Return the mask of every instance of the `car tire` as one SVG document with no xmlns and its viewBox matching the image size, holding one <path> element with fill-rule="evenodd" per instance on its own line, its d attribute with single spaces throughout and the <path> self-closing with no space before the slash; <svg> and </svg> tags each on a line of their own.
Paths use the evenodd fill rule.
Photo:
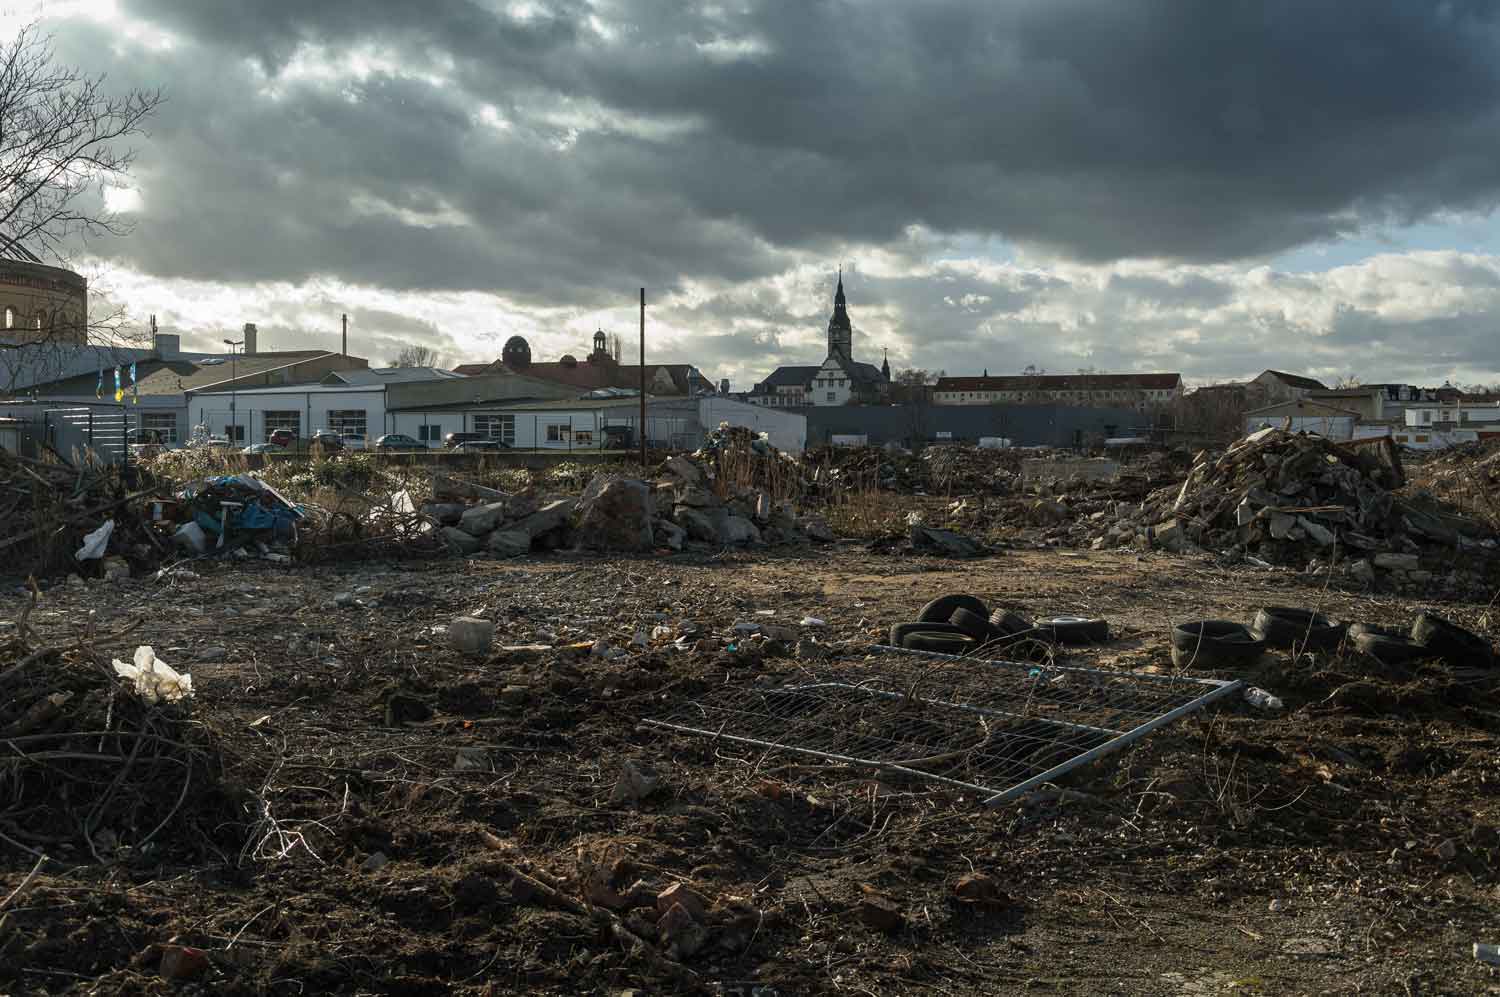
<svg viewBox="0 0 1500 997">
<path fill-rule="evenodd" d="M 1105 619 L 1066 616 L 1037 619 L 1034 624 L 1035 629 L 1052 632 L 1054 642 L 1071 645 L 1083 645 L 1107 642 L 1109 638 L 1109 625 Z"/>
<path fill-rule="evenodd" d="M 1172 630 L 1171 639 L 1174 664 L 1201 666 L 1245 664 L 1257 660 L 1265 650 L 1265 642 L 1253 635 L 1247 627 L 1236 622 L 1217 620 L 1205 620 L 1178 624 Z"/>
<path fill-rule="evenodd" d="M 1353 645 L 1360 652 L 1375 658 L 1385 664 L 1390 665 L 1407 664 L 1430 658 L 1437 657 L 1436 653 L 1410 637 L 1363 632 L 1353 637 Z"/>
<path fill-rule="evenodd" d="M 986 641 L 998 635 L 986 617 L 965 608 L 958 608 L 951 614 L 949 622 L 965 633 L 982 641 Z"/>
<path fill-rule="evenodd" d="M 1423 646 L 1431 657 L 1439 657 L 1451 666 L 1460 667 L 1464 666 L 1491 667 L 1495 666 L 1495 652 L 1489 641 L 1482 636 L 1455 624 L 1434 613 L 1422 612 L 1416 618 L 1410 632 L 1411 639 Z"/>
<path fill-rule="evenodd" d="M 1410 638 L 1410 633 L 1408 629 L 1382 626 L 1368 623 L 1354 623 L 1349 625 L 1346 631 L 1346 637 L 1351 643 L 1358 637 L 1362 635 L 1369 635 L 1399 638 Z"/>
<path fill-rule="evenodd" d="M 988 616 L 989 610 L 981 600 L 974 596 L 966 594 L 946 594 L 927 603 L 918 614 L 917 620 L 921 622 L 949 622 L 955 610 L 963 608 L 984 617 Z"/>
<path fill-rule="evenodd" d="M 957 634 L 930 630 L 919 630 L 905 633 L 901 647 L 912 650 L 954 655 L 967 655 L 978 649 L 982 645 L 978 639 L 962 633 Z"/>
<path fill-rule="evenodd" d="M 1003 634 L 1010 635 L 1033 629 L 1033 622 L 1012 611 L 996 609 L 990 614 L 989 621 L 994 630 Z"/>
<path fill-rule="evenodd" d="M 1343 641 L 1347 627 L 1331 620 L 1322 614 L 1310 609 L 1286 607 L 1263 607 L 1258 610 L 1250 628 L 1252 634 L 1265 641 L 1269 647 L 1285 649 L 1302 648 L 1313 650 L 1332 650 Z"/>
<path fill-rule="evenodd" d="M 950 623 L 929 622 L 925 623 L 913 622 L 891 624 L 888 633 L 888 646 L 902 647 L 905 635 L 912 632 L 922 631 L 963 635 L 964 631 Z"/>
</svg>

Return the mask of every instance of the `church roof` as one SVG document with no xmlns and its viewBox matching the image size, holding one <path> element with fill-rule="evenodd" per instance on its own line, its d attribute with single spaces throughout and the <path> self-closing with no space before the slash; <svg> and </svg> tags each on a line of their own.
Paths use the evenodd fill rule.
<svg viewBox="0 0 1500 997">
<path fill-rule="evenodd" d="M 810 383 L 816 376 L 821 366 L 781 366 L 774 371 L 760 384 L 767 388 L 798 386 L 804 386 Z"/>
</svg>

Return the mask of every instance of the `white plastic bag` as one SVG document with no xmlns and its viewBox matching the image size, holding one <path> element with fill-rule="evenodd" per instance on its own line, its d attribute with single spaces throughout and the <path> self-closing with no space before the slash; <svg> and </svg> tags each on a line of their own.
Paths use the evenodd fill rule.
<svg viewBox="0 0 1500 997">
<path fill-rule="evenodd" d="M 148 645 L 137 646 L 134 656 L 134 665 L 118 659 L 113 660 L 114 669 L 121 677 L 133 680 L 136 693 L 150 706 L 161 701 L 174 702 L 193 697 L 191 674 L 177 672 L 164 662 L 155 657 L 153 648 Z"/>
<path fill-rule="evenodd" d="M 104 554 L 115 524 L 113 519 L 109 519 L 97 529 L 86 535 L 80 548 L 75 554 L 75 558 L 79 561 L 102 558 Z"/>
</svg>

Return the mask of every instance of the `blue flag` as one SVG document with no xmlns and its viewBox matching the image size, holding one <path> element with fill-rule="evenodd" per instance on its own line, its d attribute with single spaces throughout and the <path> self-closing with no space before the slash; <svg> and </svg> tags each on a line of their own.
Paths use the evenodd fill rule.
<svg viewBox="0 0 1500 997">
<path fill-rule="evenodd" d="M 123 400 L 122 373 L 123 368 L 118 366 L 114 370 L 115 385 L 114 400 L 118 403 Z"/>
<path fill-rule="evenodd" d="M 136 362 L 133 361 L 130 367 L 130 378 L 132 385 L 133 396 L 132 400 L 134 404 L 138 404 L 139 396 Z"/>
<path fill-rule="evenodd" d="M 96 386 L 96 398 L 102 399 L 103 385 L 103 372 L 102 368 L 99 368 L 98 375 L 98 380 Z"/>
</svg>

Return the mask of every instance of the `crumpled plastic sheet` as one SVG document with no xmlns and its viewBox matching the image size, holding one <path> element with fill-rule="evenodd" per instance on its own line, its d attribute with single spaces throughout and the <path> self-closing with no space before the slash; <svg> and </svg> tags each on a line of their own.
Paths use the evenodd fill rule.
<svg viewBox="0 0 1500 997">
<path fill-rule="evenodd" d="M 177 702 L 193 697 L 191 674 L 185 672 L 179 673 L 165 662 L 156 658 L 152 646 L 140 645 L 134 653 L 134 663 L 127 663 L 117 658 L 112 661 L 115 672 L 123 678 L 133 681 L 135 691 L 149 706 L 161 702 Z"/>
<path fill-rule="evenodd" d="M 85 536 L 82 546 L 75 554 L 75 558 L 80 561 L 94 559 L 98 559 L 103 557 L 115 526 L 115 522 L 112 518 L 107 520 L 99 527 Z"/>
</svg>

